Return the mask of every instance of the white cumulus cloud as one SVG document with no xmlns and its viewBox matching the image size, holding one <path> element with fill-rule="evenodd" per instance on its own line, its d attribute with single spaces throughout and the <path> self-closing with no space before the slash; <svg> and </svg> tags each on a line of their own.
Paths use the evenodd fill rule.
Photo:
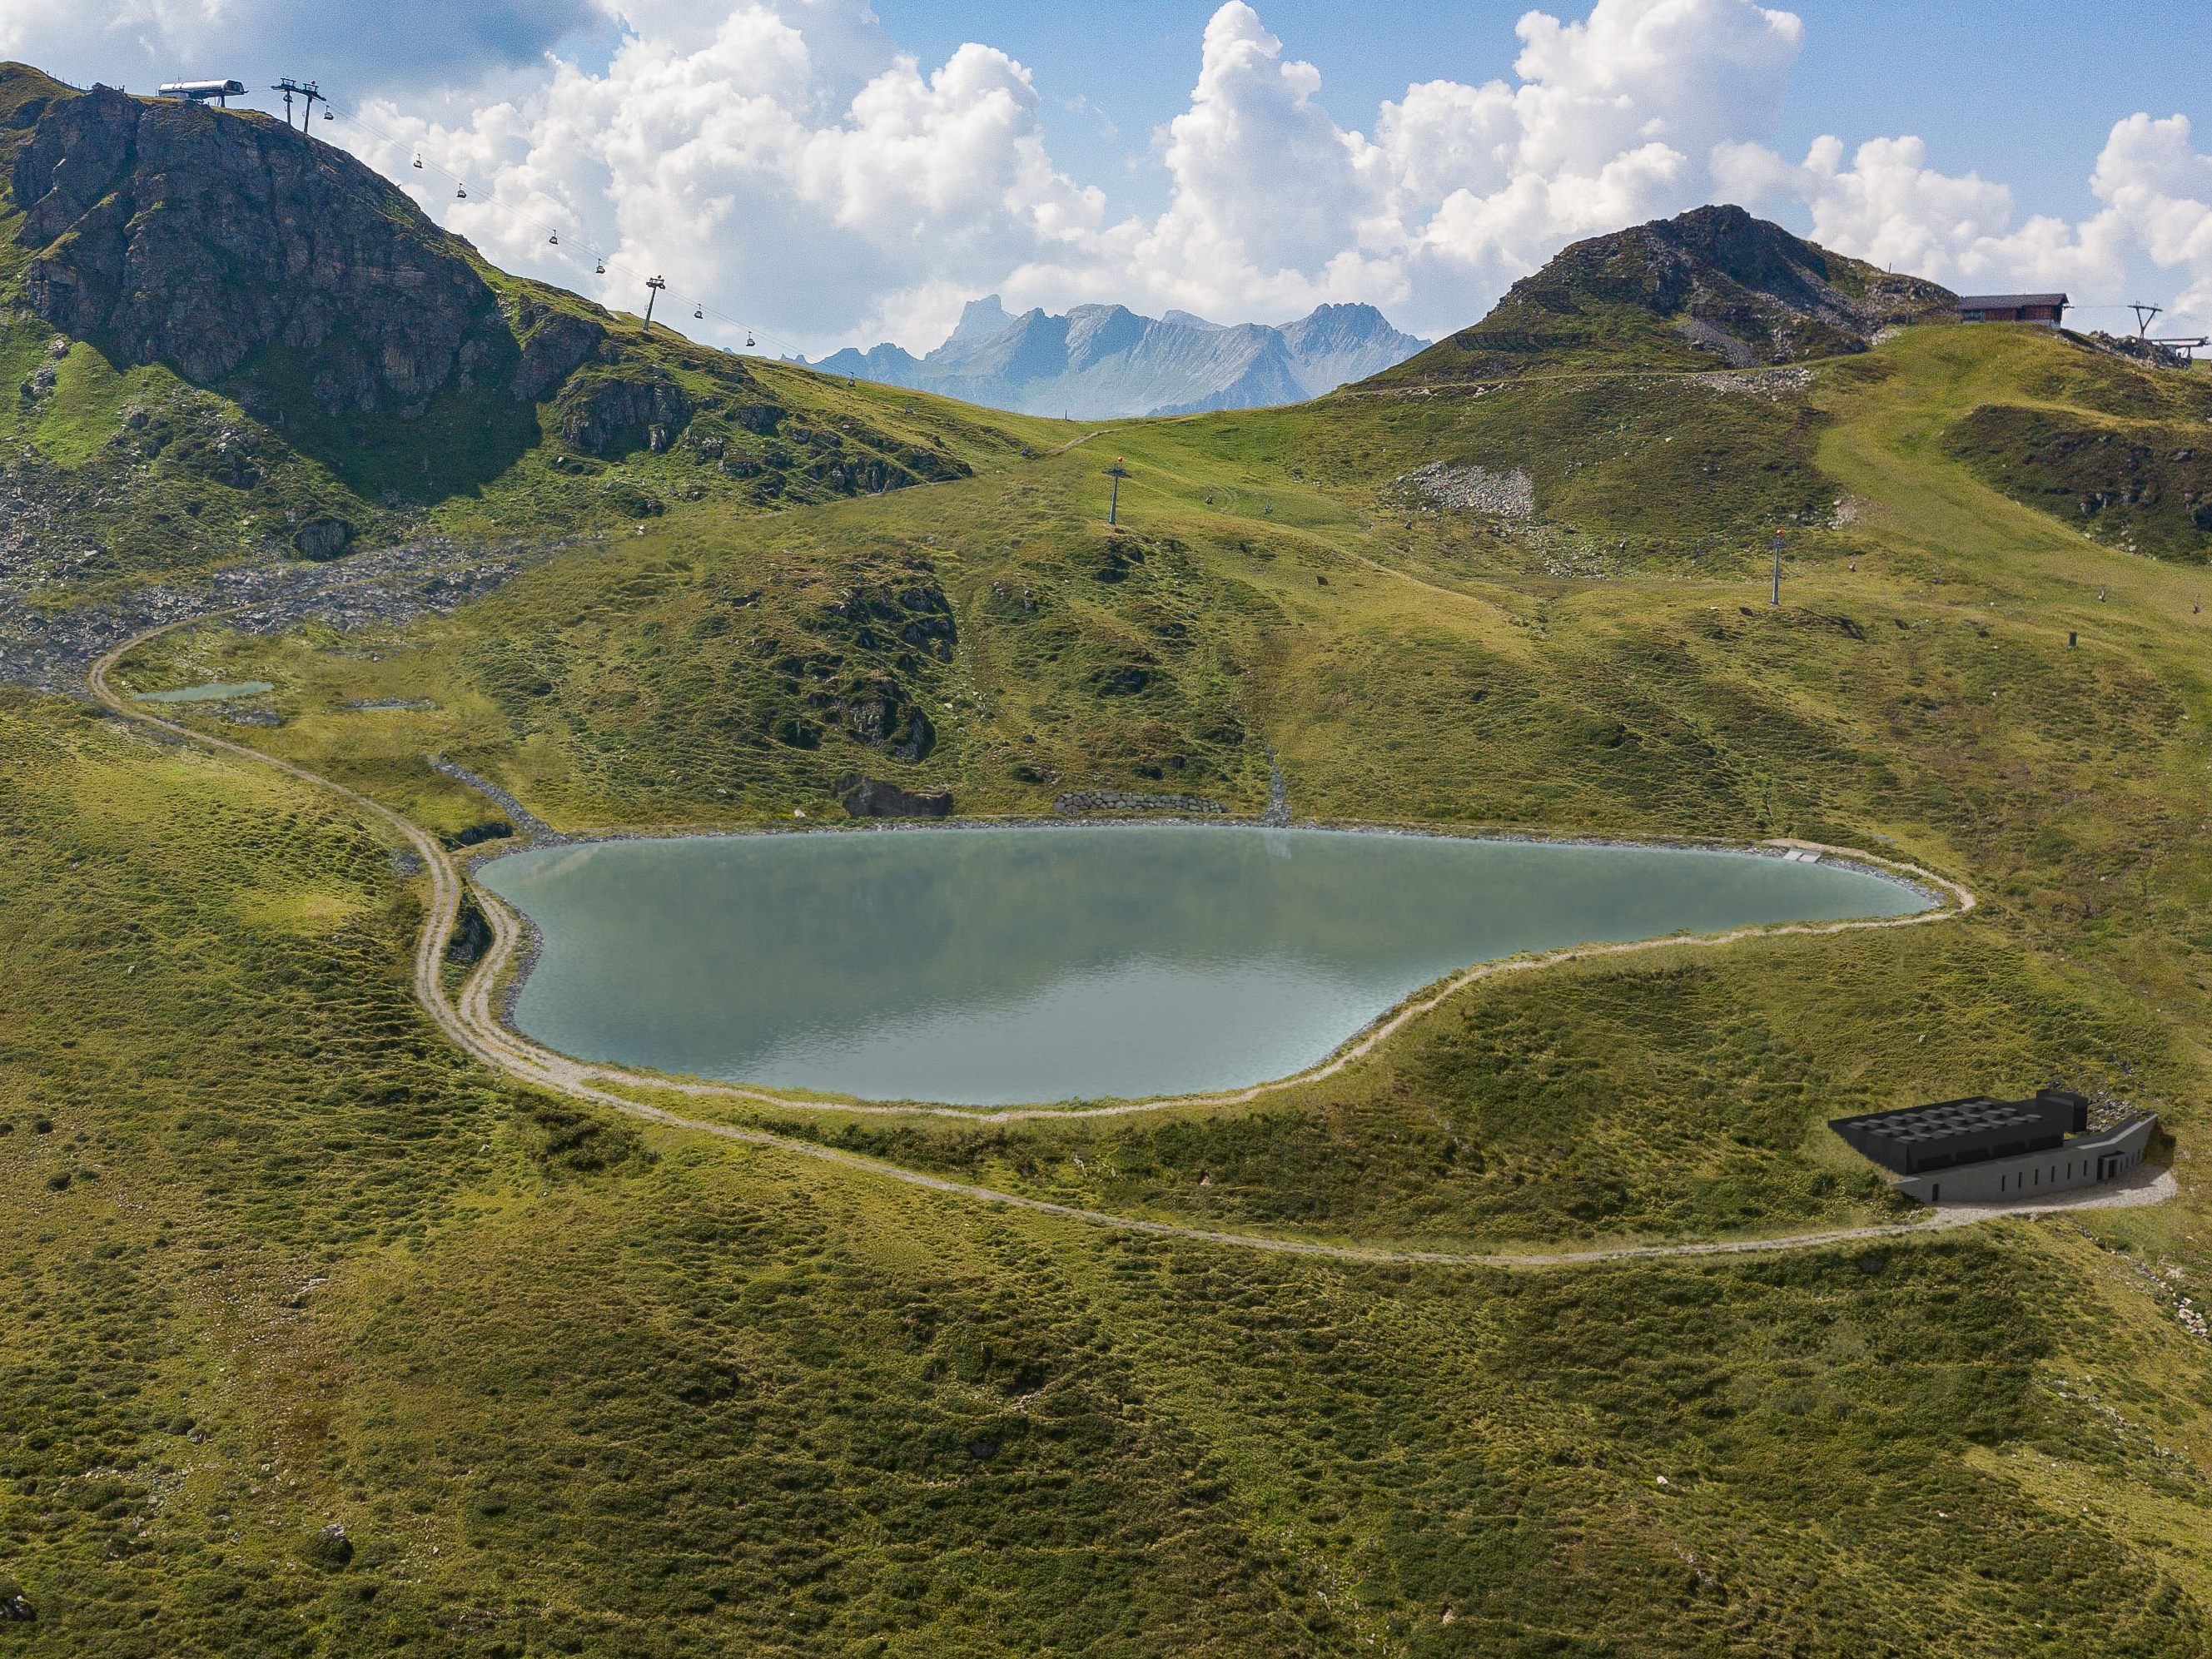
<svg viewBox="0 0 2212 1659">
<path fill-rule="evenodd" d="M 668 276 L 678 323 L 728 344 L 748 325 L 772 348 L 817 350 L 856 338 L 933 345 L 969 298 L 999 290 L 1014 307 L 1094 301 L 1279 321 L 1326 301 L 1368 300 L 1430 334 L 1462 326 L 1566 242 L 1718 198 L 1768 209 L 1838 249 L 1966 286 L 2060 285 L 2107 293 L 2145 263 L 2174 272 L 2200 322 L 2212 303 L 2212 169 L 2183 118 L 2136 115 L 2115 125 L 2093 174 L 2098 210 L 2080 223 L 2020 214 L 2006 184 L 1945 171 L 1917 137 L 1822 138 L 1795 162 L 1769 146 L 1805 29 L 1796 15 L 1746 0 L 1595 0 L 1581 15 L 1524 15 L 1509 75 L 1419 82 L 1355 126 L 1330 109 L 1322 71 L 1272 33 L 1252 3 L 1227 0 L 1203 27 L 1188 104 L 1158 130 L 1152 154 L 1169 187 L 1160 211 L 1132 215 L 1053 160 L 1032 72 L 994 46 L 969 42 L 931 64 L 906 53 L 864 0 L 366 0 L 376 26 L 333 32 L 325 0 L 0 0 L 0 49 L 70 70 L 98 60 L 220 73 L 236 45 L 320 46 L 349 118 L 317 131 L 351 146 L 499 262 L 635 309 L 647 272 Z"/>
<path fill-rule="evenodd" d="M 2108 215 L 2128 228 L 2157 268 L 2185 273 L 2188 285 L 2175 301 L 2172 325 L 2212 333 L 2212 155 L 2194 149 L 2190 119 L 2179 114 L 2160 120 L 2141 112 L 2115 124 L 2093 173 L 2092 187 Z"/>
<path fill-rule="evenodd" d="M 1245 0 L 1230 0 L 1206 26 L 1190 108 L 1170 122 L 1163 158 L 1173 184 L 1168 209 L 1152 222 L 1125 222 L 1016 273 L 1006 286 L 1019 299 L 1076 294 L 1237 316 L 1285 317 L 1322 301 L 1361 299 L 1392 307 L 1411 325 L 1440 331 L 1472 321 L 1504 287 L 1571 240 L 1705 200 L 1707 155 L 1718 135 L 1767 130 L 1802 37 L 1797 18 L 1740 0 L 1600 0 L 1580 22 L 1533 11 L 1521 20 L 1514 81 L 1419 82 L 1380 110 L 1372 136 L 1340 126 L 1323 104 L 1321 72 L 1289 54 Z"/>
<path fill-rule="evenodd" d="M 1322 71 L 1289 51 L 1247 0 L 1228 0 L 1204 27 L 1189 104 L 1162 128 L 1155 153 L 1170 183 L 1166 207 L 1153 217 L 1112 215 L 1105 192 L 1066 176 L 1047 151 L 1033 76 L 1000 50 L 970 43 L 932 69 L 900 52 L 859 0 L 753 0 L 713 20 L 665 0 L 610 0 L 623 33 L 602 68 L 554 56 L 542 83 L 438 122 L 392 95 L 368 113 L 398 140 L 361 148 L 498 259 L 561 278 L 538 225 L 597 226 L 612 270 L 586 283 L 609 301 L 635 305 L 638 273 L 649 266 L 717 310 L 814 348 L 857 336 L 932 345 L 969 296 L 998 289 L 1015 306 L 1107 301 L 1231 318 L 1287 319 L 1325 301 L 1367 300 L 1432 331 L 1463 325 L 1566 240 L 1693 204 L 1709 193 L 1708 152 L 1723 137 L 1767 131 L 1802 36 L 1796 17 L 1741 0 L 1601 0 L 1576 21 L 1534 12 L 1522 20 L 1513 79 L 1421 82 L 1378 112 L 1370 133 L 1340 123 L 1326 104 Z M 467 204 L 410 174 L 399 151 L 417 147 L 477 188 Z"/>
<path fill-rule="evenodd" d="M 611 304 L 639 307 L 642 274 L 666 274 L 677 298 L 812 344 L 862 322 L 890 329 L 934 326 L 936 314 L 991 285 L 1035 250 L 1097 225 L 1103 199 L 1059 174 L 1044 149 L 1030 73 L 995 48 L 966 45 L 932 72 L 890 48 L 858 0 L 744 4 L 702 31 L 694 21 L 652 33 L 632 25 L 602 70 L 556 59 L 541 86 L 445 123 L 410 114 L 403 97 L 378 99 L 341 135 L 501 263 L 580 286 Z M 463 201 L 445 175 L 465 180 L 471 194 Z"/>
<path fill-rule="evenodd" d="M 2180 275 L 2185 285 L 2166 322 L 2201 332 L 2212 324 L 2212 158 L 2194 149 L 2189 118 L 2135 114 L 2114 124 L 2088 180 L 2100 209 L 2078 222 L 2042 214 L 2016 222 L 2011 188 L 1972 173 L 1950 174 L 1932 165 L 1923 141 L 1911 136 L 1869 140 L 1849 154 L 1834 136 L 1816 139 L 1802 164 L 1791 164 L 1761 144 L 1723 143 L 1714 153 L 1715 181 L 1753 205 L 1807 212 L 1813 239 L 1837 250 L 1961 288 L 1980 290 L 2062 289 L 2081 302 L 2112 306 L 2140 262 Z M 2115 327 L 2118 316 L 2100 313 L 2092 323 Z"/>
</svg>

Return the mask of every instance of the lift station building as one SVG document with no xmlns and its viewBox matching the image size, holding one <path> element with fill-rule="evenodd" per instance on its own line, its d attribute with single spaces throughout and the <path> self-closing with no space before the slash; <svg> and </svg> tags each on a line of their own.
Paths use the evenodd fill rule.
<svg viewBox="0 0 2212 1659">
<path fill-rule="evenodd" d="M 2087 1097 L 2052 1085 L 2026 1101 L 1972 1097 L 1890 1111 L 1832 1120 L 1829 1127 L 1854 1149 L 1893 1173 L 1898 1191 L 1924 1202 L 2009 1202 L 2109 1181 L 2136 1167 L 2157 1121 L 2153 1114 L 2135 1114 L 2119 1123 L 2089 1133 Z"/>
<path fill-rule="evenodd" d="M 2027 322 L 2055 327 L 2062 325 L 2065 312 L 2071 304 L 2069 296 L 2063 293 L 1959 295 L 1955 302 L 1959 318 L 1965 322 Z"/>
<path fill-rule="evenodd" d="M 243 96 L 247 89 L 243 83 L 233 78 L 163 82 L 157 91 L 161 98 L 198 103 L 213 100 L 226 107 L 228 96 Z"/>
</svg>

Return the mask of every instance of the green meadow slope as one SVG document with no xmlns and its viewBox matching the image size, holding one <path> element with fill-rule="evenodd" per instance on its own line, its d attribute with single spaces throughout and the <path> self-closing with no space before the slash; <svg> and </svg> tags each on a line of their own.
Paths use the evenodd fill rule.
<svg viewBox="0 0 2212 1659">
<path fill-rule="evenodd" d="M 102 563 L 55 568 L 40 602 L 58 615 L 249 551 L 283 558 L 309 505 L 353 522 L 358 542 L 559 543 L 449 616 L 242 632 L 222 619 L 161 635 L 119 665 L 125 688 L 262 678 L 270 695 L 179 716 L 343 781 L 453 839 L 499 810 L 428 764 L 443 755 L 572 831 L 834 819 L 843 773 L 951 791 L 958 816 L 1036 815 L 1080 787 L 1203 794 L 1256 816 L 1279 766 L 1299 817 L 1573 833 L 1801 836 L 1882 849 L 1966 884 L 1972 916 L 1913 928 L 1659 952 L 1474 985 L 1337 1077 L 1245 1107 L 986 1125 L 684 1103 L 930 1170 L 1124 1214 L 1299 1239 L 1487 1249 L 1756 1237 L 1893 1218 L 1898 1208 L 1820 1125 L 1835 1112 L 2059 1075 L 2163 1112 L 2177 1200 L 1850 1247 L 1516 1271 L 1362 1265 L 1098 1230 L 636 1121 L 509 1084 L 447 1048 L 409 990 L 426 884 L 374 824 L 299 781 L 158 737 L 73 698 L 0 689 L 0 1267 L 18 1293 L 0 1328 L 0 1641 L 28 1653 L 2198 1654 L 2212 1641 L 2212 1349 L 2191 1323 L 2212 1247 L 2191 1158 L 2206 1085 L 2208 678 L 2183 441 L 2202 388 L 2038 331 L 1917 326 L 1864 350 L 1750 369 L 1541 360 L 1506 377 L 1380 382 L 1302 407 L 1087 429 L 1000 416 L 711 353 L 601 319 L 620 374 L 680 380 L 691 422 L 602 456 L 550 395 L 465 479 L 421 471 L 410 420 L 368 422 L 420 496 L 387 507 L 291 440 L 314 394 L 134 360 L 122 336 L 66 337 L 19 303 L 8 326 L 58 372 L 14 433 L 13 486 L 42 503 L 103 499 Z M 236 423 L 259 397 L 281 465 L 187 484 L 113 453 L 149 399 Z M 732 459 L 740 391 L 799 428 L 957 463 L 858 482 L 744 447 L 750 477 L 691 459 L 700 413 Z M 258 526 L 243 543 L 155 532 L 155 514 Z M 1786 532 L 1784 603 L 1765 605 L 1767 535 Z M 2176 471 L 2125 499 L 2139 453 Z M 1109 532 L 1103 468 L 1129 470 Z"/>
<path fill-rule="evenodd" d="M 487 545 L 625 527 L 687 501 L 762 511 L 967 475 L 977 459 L 1019 451 L 1034 423 L 710 351 L 559 290 L 497 270 L 353 158 L 259 115 L 73 90 L 22 64 L 0 64 L 0 487 L 17 507 L 0 550 L 85 592 L 269 555 L 317 558 L 430 537 Z"/>
</svg>

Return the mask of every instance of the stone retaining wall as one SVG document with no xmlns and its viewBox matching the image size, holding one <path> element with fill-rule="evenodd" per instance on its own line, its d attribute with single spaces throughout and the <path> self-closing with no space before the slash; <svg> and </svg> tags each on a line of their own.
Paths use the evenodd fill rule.
<svg viewBox="0 0 2212 1659">
<path fill-rule="evenodd" d="M 1097 812 L 1166 812 L 1182 814 L 1223 814 L 1228 810 L 1223 803 L 1204 798 L 1182 794 L 1156 794 L 1106 790 L 1080 790 L 1062 793 L 1055 799 L 1053 810 L 1056 815 L 1064 817 Z"/>
</svg>

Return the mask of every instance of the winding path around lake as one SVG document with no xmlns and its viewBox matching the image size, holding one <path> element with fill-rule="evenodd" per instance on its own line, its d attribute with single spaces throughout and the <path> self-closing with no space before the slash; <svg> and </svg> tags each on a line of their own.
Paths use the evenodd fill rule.
<svg viewBox="0 0 2212 1659">
<path fill-rule="evenodd" d="M 1524 1254 L 1432 1251 L 1312 1242 L 1218 1231 L 1119 1215 L 939 1177 L 827 1146 L 755 1128 L 685 1116 L 595 1085 L 600 1084 L 728 1098 L 790 1111 L 946 1116 L 995 1123 L 1028 1118 L 1097 1116 L 1236 1103 L 1334 1075 L 1444 999 L 1485 978 L 1568 962 L 1664 948 L 1716 946 L 1753 937 L 1827 934 L 1864 928 L 1914 926 L 1966 914 L 1974 898 L 1962 885 L 1913 866 L 1850 849 L 1791 841 L 1774 844 L 1822 851 L 1900 872 L 1950 896 L 1954 906 L 1880 920 L 1742 927 L 1721 934 L 1581 947 L 1476 965 L 1432 992 L 1402 1004 L 1316 1067 L 1236 1091 L 1078 1109 L 1030 1108 L 985 1111 L 940 1106 L 841 1103 L 794 1099 L 733 1085 L 675 1081 L 579 1061 L 540 1047 L 502 1024 L 493 1004 L 495 987 L 523 939 L 520 923 L 508 907 L 479 888 L 476 900 L 494 927 L 494 945 L 463 986 L 457 1002 L 444 995 L 441 970 L 466 884 L 462 872 L 437 838 L 369 796 L 282 757 L 144 712 L 111 688 L 108 675 L 122 657 L 161 635 L 234 614 L 222 611 L 174 620 L 129 638 L 96 659 L 87 673 L 91 694 L 118 716 L 214 751 L 267 766 L 351 803 L 389 827 L 417 854 L 431 882 L 430 901 L 415 954 L 413 984 L 417 1000 L 453 1045 L 509 1078 L 666 1127 L 802 1157 L 962 1199 L 1158 1237 L 1350 1262 L 1491 1267 L 1574 1266 L 1631 1259 L 1732 1255 L 1849 1244 L 1923 1234 L 2006 1216 L 2159 1202 L 2178 1190 L 2171 1172 L 2144 1168 L 2134 1178 L 2079 1195 L 2003 1206 L 1942 1206 L 1922 1220 L 1735 1240 Z"/>
</svg>

